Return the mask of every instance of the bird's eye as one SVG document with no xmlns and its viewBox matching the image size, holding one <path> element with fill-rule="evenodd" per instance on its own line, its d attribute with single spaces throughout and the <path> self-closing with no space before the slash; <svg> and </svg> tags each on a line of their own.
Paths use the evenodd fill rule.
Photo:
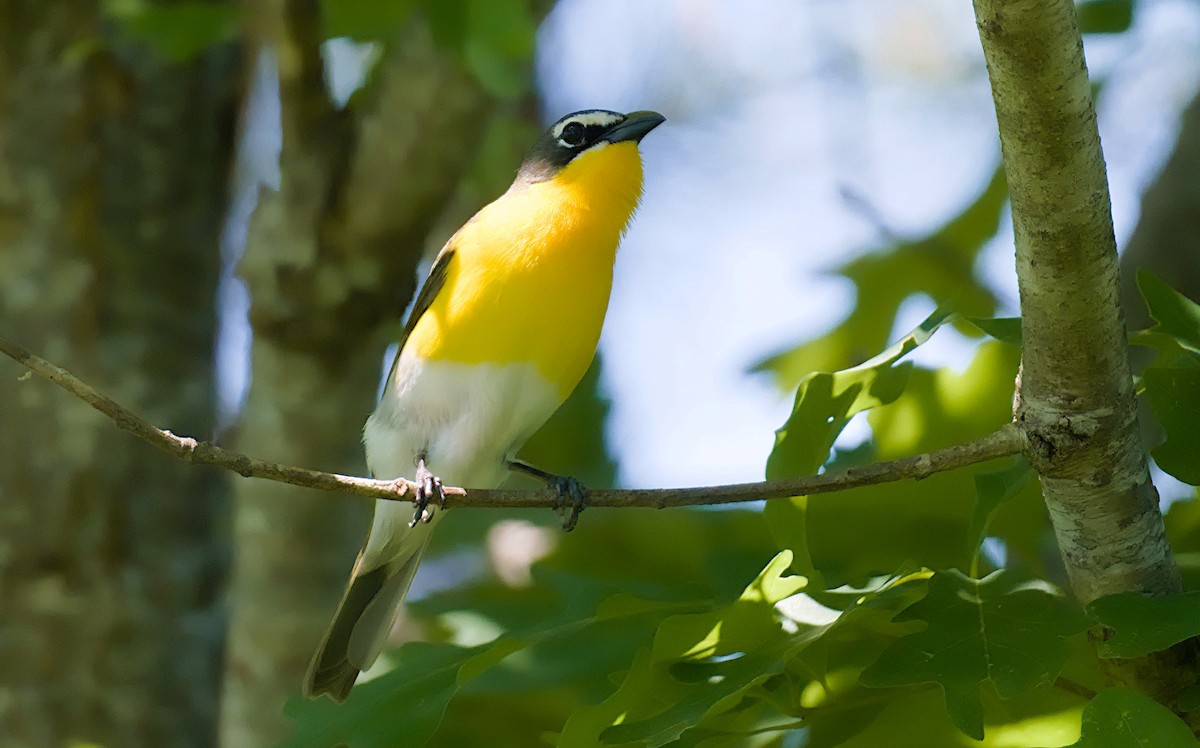
<svg viewBox="0 0 1200 748">
<path fill-rule="evenodd" d="M 564 126 L 559 139 L 566 145 L 570 147 L 576 147 L 583 143 L 585 135 L 585 127 L 579 122 L 569 122 Z"/>
</svg>

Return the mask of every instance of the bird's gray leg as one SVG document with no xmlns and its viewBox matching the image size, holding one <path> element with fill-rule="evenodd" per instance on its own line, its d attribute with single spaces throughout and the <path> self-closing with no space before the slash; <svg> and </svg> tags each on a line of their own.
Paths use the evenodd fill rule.
<svg viewBox="0 0 1200 748">
<path fill-rule="evenodd" d="M 555 512 L 559 515 L 563 530 L 569 532 L 576 527 L 581 512 L 586 508 L 587 490 L 583 483 L 573 477 L 553 474 L 518 460 L 511 459 L 506 461 L 506 466 L 511 470 L 524 473 L 543 481 L 556 493 Z M 563 518 L 568 497 L 570 498 L 571 510 L 569 515 Z"/>
</svg>

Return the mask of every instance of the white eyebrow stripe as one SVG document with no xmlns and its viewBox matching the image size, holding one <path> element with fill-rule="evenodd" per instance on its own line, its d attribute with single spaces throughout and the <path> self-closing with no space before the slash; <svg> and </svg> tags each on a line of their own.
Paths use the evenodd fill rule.
<svg viewBox="0 0 1200 748">
<path fill-rule="evenodd" d="M 595 126 L 607 127 L 624 119 L 622 116 L 607 112 L 601 111 L 594 111 L 590 112 L 584 112 L 564 120 L 555 125 L 552 136 L 556 139 L 560 139 L 563 131 L 567 125 L 573 122 L 578 122 L 586 127 Z"/>
</svg>

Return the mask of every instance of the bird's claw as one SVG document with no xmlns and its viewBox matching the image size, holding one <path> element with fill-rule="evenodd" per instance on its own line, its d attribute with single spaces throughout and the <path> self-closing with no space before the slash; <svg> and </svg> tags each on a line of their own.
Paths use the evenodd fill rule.
<svg viewBox="0 0 1200 748">
<path fill-rule="evenodd" d="M 419 522 L 431 522 L 435 511 L 429 506 L 431 502 L 436 501 L 438 508 L 444 509 L 446 504 L 446 497 L 441 479 L 428 470 L 423 459 L 418 462 L 415 479 L 416 487 L 416 497 L 414 503 L 414 514 L 412 519 L 409 523 L 409 528 L 415 528 Z"/>
<path fill-rule="evenodd" d="M 570 476 L 551 476 L 547 478 L 548 485 L 556 492 L 556 499 L 554 510 L 561 520 L 562 529 L 567 533 L 576 527 L 581 512 L 586 508 L 587 490 L 583 483 Z M 570 500 L 570 514 L 563 518 L 568 501 L 568 496 Z"/>
</svg>

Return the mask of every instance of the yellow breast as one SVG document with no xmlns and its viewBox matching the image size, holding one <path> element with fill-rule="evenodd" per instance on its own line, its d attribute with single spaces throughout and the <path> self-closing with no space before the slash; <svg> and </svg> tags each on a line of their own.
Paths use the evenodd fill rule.
<svg viewBox="0 0 1200 748">
<path fill-rule="evenodd" d="M 594 355 L 611 290 L 612 270 L 617 246 L 640 197 L 642 182 L 641 159 L 633 142 L 606 145 L 580 155 L 551 180 L 515 188 L 483 209 L 450 240 L 455 252 L 442 290 L 414 329 L 405 346 L 422 358 L 470 363 L 532 362 L 566 396 L 582 377 Z"/>
</svg>

